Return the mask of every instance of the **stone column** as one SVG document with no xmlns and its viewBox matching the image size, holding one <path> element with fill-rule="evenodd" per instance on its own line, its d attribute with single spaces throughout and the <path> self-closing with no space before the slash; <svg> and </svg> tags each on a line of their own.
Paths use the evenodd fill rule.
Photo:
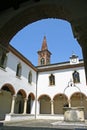
<svg viewBox="0 0 87 130">
<path fill-rule="evenodd" d="M 51 113 L 53 116 L 54 112 L 54 102 L 55 101 L 51 100 Z"/>
<path fill-rule="evenodd" d="M 71 100 L 68 100 L 69 108 L 71 107 Z"/>
<path fill-rule="evenodd" d="M 16 95 L 13 95 L 12 100 L 11 110 L 11 114 L 15 113 L 14 112 L 15 103 Z"/>
<path fill-rule="evenodd" d="M 24 109 L 23 114 L 26 114 L 27 106 L 27 100 L 29 99 L 25 98 L 24 101 Z"/>
</svg>

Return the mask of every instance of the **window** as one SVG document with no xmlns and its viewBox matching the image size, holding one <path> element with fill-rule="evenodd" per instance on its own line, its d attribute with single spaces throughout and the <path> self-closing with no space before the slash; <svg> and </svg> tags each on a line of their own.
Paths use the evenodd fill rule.
<svg viewBox="0 0 87 130">
<path fill-rule="evenodd" d="M 16 76 L 21 77 L 22 67 L 20 62 L 17 66 Z"/>
<path fill-rule="evenodd" d="M 44 65 L 45 63 L 45 59 L 43 57 L 41 60 L 41 65 Z"/>
<path fill-rule="evenodd" d="M 7 60 L 6 52 L 3 52 L 0 57 L 0 67 L 4 68 L 5 69 L 6 68 Z"/>
<path fill-rule="evenodd" d="M 47 64 L 50 64 L 50 61 L 51 60 L 47 59 Z"/>
<path fill-rule="evenodd" d="M 79 73 L 75 70 L 73 74 L 73 82 L 75 83 L 79 83 L 80 81 Z"/>
<path fill-rule="evenodd" d="M 32 72 L 30 70 L 28 77 L 28 81 L 31 85 L 32 81 Z"/>
<path fill-rule="evenodd" d="M 55 85 L 55 77 L 52 73 L 49 77 L 49 85 Z"/>
</svg>

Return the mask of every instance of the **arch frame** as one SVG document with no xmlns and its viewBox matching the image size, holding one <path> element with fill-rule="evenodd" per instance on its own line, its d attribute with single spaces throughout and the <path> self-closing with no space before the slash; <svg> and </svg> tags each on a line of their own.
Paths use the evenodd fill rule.
<svg viewBox="0 0 87 130">
<path fill-rule="evenodd" d="M 8 87 L 8 88 L 13 96 L 14 95 L 16 94 L 14 87 L 10 84 L 8 83 L 5 83 L 1 88 L 2 91 L 4 88 L 4 87 Z"/>
</svg>

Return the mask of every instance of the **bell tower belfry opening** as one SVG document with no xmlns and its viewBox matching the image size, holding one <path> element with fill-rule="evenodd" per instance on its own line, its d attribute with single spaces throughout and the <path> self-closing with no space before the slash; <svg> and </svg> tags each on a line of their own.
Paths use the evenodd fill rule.
<svg viewBox="0 0 87 130">
<path fill-rule="evenodd" d="M 48 49 L 47 43 L 46 36 L 44 36 L 42 44 L 41 50 L 37 52 L 38 54 L 38 64 L 39 66 L 46 65 L 50 64 L 51 54 L 51 53 Z"/>
</svg>

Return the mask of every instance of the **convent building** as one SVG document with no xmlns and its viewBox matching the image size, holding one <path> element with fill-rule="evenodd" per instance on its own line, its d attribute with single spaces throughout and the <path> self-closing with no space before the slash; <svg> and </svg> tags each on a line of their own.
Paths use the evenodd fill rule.
<svg viewBox="0 0 87 130">
<path fill-rule="evenodd" d="M 38 66 L 34 66 L 33 64 L 14 48 L 10 45 L 9 44 L 8 50 L 4 51 L 3 52 L 4 48 L 0 48 L 0 120 L 7 120 L 5 121 L 28 119 L 50 119 L 48 118 L 53 119 L 55 118 L 63 120 L 64 110 L 64 106 L 73 107 L 84 107 L 85 118 L 87 118 L 87 89 L 85 73 L 84 65 L 84 61 L 74 54 L 70 57 L 69 61 L 60 63 L 51 64 L 51 53 L 48 49 L 46 38 L 46 36 L 44 36 L 42 43 L 41 51 L 40 49 L 38 52 Z"/>
</svg>

